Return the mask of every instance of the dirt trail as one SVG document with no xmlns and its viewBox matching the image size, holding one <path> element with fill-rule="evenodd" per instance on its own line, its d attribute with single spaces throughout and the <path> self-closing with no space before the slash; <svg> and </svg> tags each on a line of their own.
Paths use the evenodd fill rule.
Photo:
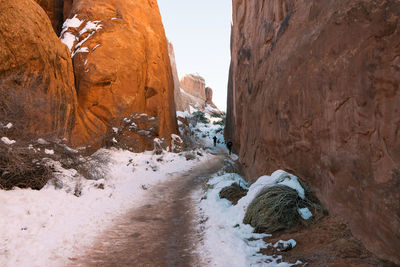
<svg viewBox="0 0 400 267">
<path fill-rule="evenodd" d="M 224 156 L 218 156 L 193 168 L 187 172 L 168 180 L 149 189 L 149 193 L 144 205 L 127 213 L 124 217 L 117 220 L 113 227 L 104 232 L 94 245 L 85 255 L 74 262 L 71 266 L 197 266 L 201 265 L 198 256 L 193 253 L 195 246 L 199 239 L 193 221 L 194 217 L 193 202 L 191 196 L 193 191 L 201 186 L 206 177 L 218 171 L 223 165 Z"/>
</svg>

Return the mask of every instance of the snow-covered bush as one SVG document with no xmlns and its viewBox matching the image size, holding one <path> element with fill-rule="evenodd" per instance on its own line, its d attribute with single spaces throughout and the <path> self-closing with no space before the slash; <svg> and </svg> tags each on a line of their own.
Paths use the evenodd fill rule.
<svg viewBox="0 0 400 267">
<path fill-rule="evenodd" d="M 52 171 L 42 160 L 42 156 L 36 153 L 25 146 L 23 146 L 18 141 L 11 146 L 11 145 L 0 142 L 0 189 L 10 190 L 14 188 L 12 187 L 28 188 L 39 190 L 45 186 L 45 185 L 52 176 Z"/>
<path fill-rule="evenodd" d="M 255 232 L 260 233 L 271 233 L 282 230 L 288 230 L 295 226 L 300 224 L 307 225 L 311 223 L 325 211 L 318 200 L 307 187 L 303 186 L 295 176 L 288 174 L 282 171 L 277 171 L 274 179 L 271 183 L 269 176 L 264 176 L 259 179 L 269 178 L 269 183 L 260 186 L 258 191 L 248 207 L 243 220 L 244 224 L 249 224 L 255 228 Z"/>
</svg>

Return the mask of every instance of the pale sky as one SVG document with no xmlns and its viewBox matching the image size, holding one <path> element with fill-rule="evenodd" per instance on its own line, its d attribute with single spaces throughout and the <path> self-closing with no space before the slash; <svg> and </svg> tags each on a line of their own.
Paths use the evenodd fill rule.
<svg viewBox="0 0 400 267">
<path fill-rule="evenodd" d="M 232 0 L 158 0 L 159 5 L 167 37 L 174 46 L 179 78 L 188 73 L 197 73 L 205 78 L 207 86 L 211 87 L 214 91 L 213 102 L 222 110 L 226 110 L 227 85 L 230 60 L 230 41 L 231 19 L 231 5 Z"/>
</svg>

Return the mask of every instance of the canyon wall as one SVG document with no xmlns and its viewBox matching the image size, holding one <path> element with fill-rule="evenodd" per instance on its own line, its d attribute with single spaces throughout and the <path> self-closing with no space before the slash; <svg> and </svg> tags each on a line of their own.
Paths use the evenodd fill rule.
<svg viewBox="0 0 400 267">
<path fill-rule="evenodd" d="M 173 44 L 169 42 L 168 45 L 168 49 L 171 65 L 172 72 L 174 83 L 174 97 L 176 109 L 177 111 L 181 111 L 190 110 L 189 103 L 182 94 L 180 87 L 180 83 L 177 68 L 175 54 Z"/>
<path fill-rule="evenodd" d="M 13 122 L 22 133 L 34 132 L 59 137 L 69 137 L 73 128 L 77 106 L 77 101 L 74 86 L 74 79 L 72 63 L 68 50 L 59 40 L 52 27 L 49 19 L 41 7 L 31 0 L 0 0 L 0 118 L 4 122 Z"/>
<path fill-rule="evenodd" d="M 63 13 L 64 7 L 64 0 L 35 0 L 44 10 L 50 18 L 54 31 L 58 34 L 60 33 L 61 29 L 64 19 Z"/>
<path fill-rule="evenodd" d="M 368 249 L 383 258 L 400 263 L 400 88 L 400 2 L 395 0 L 313 1 L 277 0 L 255 1 L 233 0 L 233 20 L 231 45 L 232 57 L 229 81 L 226 138 L 231 139 L 248 178 L 254 180 L 260 175 L 270 173 L 277 169 L 284 169 L 300 177 L 315 190 L 318 196 L 332 213 L 340 216 L 347 221 L 354 235 L 361 239 Z"/>
<path fill-rule="evenodd" d="M 103 145 L 111 127 L 123 124 L 133 116 L 139 118 L 144 129 L 128 127 L 130 131 L 122 134 L 132 140 L 133 148 L 136 152 L 153 149 L 153 138 L 164 139 L 166 144 L 177 131 L 174 97 L 174 83 L 169 59 L 167 42 L 156 0 L 125 1 L 121 0 L 85 0 L 65 1 L 25 0 L 9 1 L 1 0 L 0 37 L 0 57 L 2 61 L 0 68 L 0 81 L 2 97 L 2 113 L 10 113 L 5 107 L 20 107 L 19 115 L 15 118 L 29 130 L 50 137 L 65 137 L 73 146 L 90 146 L 97 147 Z M 63 12 L 70 15 L 64 24 L 59 39 L 55 33 L 57 31 L 56 22 L 62 20 Z M 52 20 L 54 29 L 50 26 Z"/>
<path fill-rule="evenodd" d="M 156 117 L 159 123 L 156 128 L 154 137 L 164 138 L 170 141 L 170 135 L 177 132 L 174 101 L 174 86 L 165 34 L 160 15 L 156 1 L 92 0 L 78 0 L 73 2 L 69 18 L 64 25 L 61 39 L 69 46 L 73 59 L 77 94 L 79 105 L 77 121 L 72 138 L 72 143 L 76 145 L 85 145 L 104 135 L 111 119 L 120 119 L 135 114 L 146 113 L 149 118 Z M 152 144 L 146 146 L 142 143 L 143 148 L 149 149 Z"/>
</svg>

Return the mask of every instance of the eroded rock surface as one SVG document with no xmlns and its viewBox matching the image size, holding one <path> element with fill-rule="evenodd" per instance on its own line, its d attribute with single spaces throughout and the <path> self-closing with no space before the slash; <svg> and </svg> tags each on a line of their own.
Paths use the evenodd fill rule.
<svg viewBox="0 0 400 267">
<path fill-rule="evenodd" d="M 182 94 L 180 87 L 180 83 L 177 68 L 175 54 L 173 44 L 169 42 L 168 45 L 168 49 L 171 65 L 172 72 L 174 83 L 174 98 L 175 102 L 176 110 L 183 111 L 188 110 L 190 109 L 188 101 L 186 101 L 184 96 L 182 96 L 183 92 Z"/>
<path fill-rule="evenodd" d="M 228 112 L 226 138 L 231 139 L 249 178 L 254 179 L 263 174 L 282 168 L 300 176 L 314 187 L 318 196 L 333 214 L 339 215 L 347 221 L 353 234 L 362 241 L 368 249 L 383 258 L 400 263 L 400 131 L 400 93 L 399 89 L 400 77 L 400 2 L 394 0 L 374 1 L 305 1 L 283 0 L 251 1 L 233 0 L 232 58 L 229 83 Z"/>
<path fill-rule="evenodd" d="M 0 98 L 1 116 L 8 121 L 13 121 L 23 133 L 34 132 L 59 137 L 69 137 L 74 121 L 77 103 L 74 85 L 73 70 L 70 55 L 67 48 L 60 41 L 54 32 L 46 14 L 40 6 L 31 0 L 0 0 Z"/>
<path fill-rule="evenodd" d="M 186 74 L 180 81 L 180 91 L 179 95 L 180 101 L 184 104 L 181 105 L 182 109 L 177 109 L 182 111 L 189 110 L 189 106 L 195 107 L 197 109 L 202 110 L 208 112 L 214 112 L 221 113 L 212 101 L 213 92 L 210 87 L 206 87 L 206 83 L 204 78 L 197 74 Z"/>
<path fill-rule="evenodd" d="M 45 11 L 49 17 L 53 26 L 54 31 L 58 34 L 60 33 L 63 24 L 64 18 L 63 14 L 64 4 L 64 0 L 35 0 Z"/>
<path fill-rule="evenodd" d="M 79 106 L 77 120 L 74 130 L 72 141 L 75 145 L 82 145 L 99 141 L 106 132 L 110 120 L 128 117 L 133 114 L 146 114 L 150 117 L 156 117 L 159 122 L 157 137 L 169 140 L 171 134 L 177 132 L 174 101 L 174 86 L 165 34 L 156 0 L 125 1 L 121 0 L 79 0 L 73 2 L 69 20 L 65 23 L 62 34 L 62 40 L 69 46 L 73 59 Z"/>
</svg>

